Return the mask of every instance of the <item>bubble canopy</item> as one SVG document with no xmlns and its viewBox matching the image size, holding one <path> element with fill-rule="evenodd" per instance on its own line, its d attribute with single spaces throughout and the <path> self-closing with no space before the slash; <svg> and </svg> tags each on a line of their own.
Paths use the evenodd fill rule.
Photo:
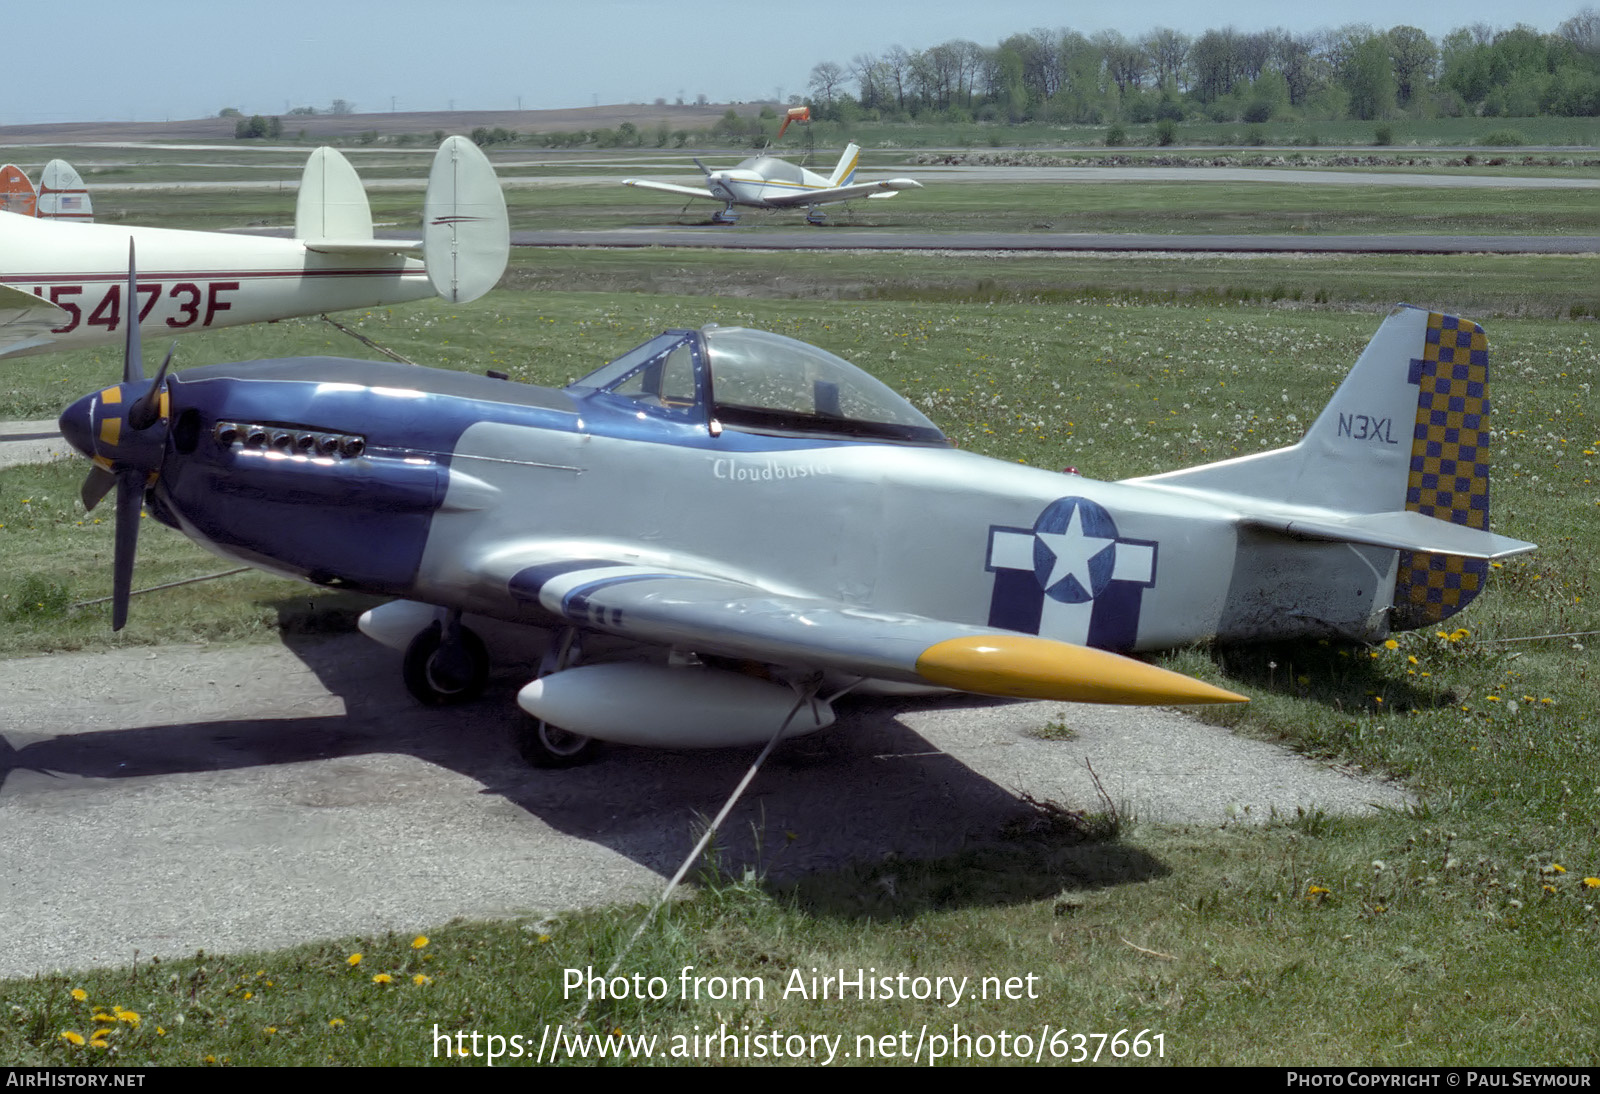
<svg viewBox="0 0 1600 1094">
<path fill-rule="evenodd" d="M 579 396 L 595 393 L 629 401 L 645 413 L 717 423 L 723 428 L 778 435 L 821 435 L 925 445 L 948 445 L 948 441 L 935 425 L 890 388 L 842 358 L 796 339 L 750 328 L 710 326 L 699 330 L 671 330 L 633 349 L 570 386 L 569 391 Z"/>
</svg>

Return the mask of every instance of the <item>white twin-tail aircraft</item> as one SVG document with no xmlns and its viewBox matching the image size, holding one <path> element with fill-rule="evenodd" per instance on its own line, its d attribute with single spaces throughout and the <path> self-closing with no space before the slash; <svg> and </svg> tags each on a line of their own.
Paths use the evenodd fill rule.
<svg viewBox="0 0 1600 1094">
<path fill-rule="evenodd" d="M 146 335 L 163 336 L 356 308 L 390 305 L 437 295 L 453 303 L 474 300 L 498 283 L 509 256 L 509 232 L 505 202 L 492 166 L 468 139 L 452 136 L 442 144 L 434 159 L 424 203 L 421 242 L 376 239 L 364 186 L 349 163 L 338 151 L 323 146 L 311 154 L 300 182 L 293 239 L 215 232 L 116 226 L 0 213 L 0 357 L 83 348 L 120 340 L 133 310 Z M 129 241 L 136 246 L 139 262 L 135 310 L 127 285 Z"/>
<path fill-rule="evenodd" d="M 817 207 L 862 198 L 881 199 L 894 197 L 900 191 L 921 188 L 921 184 L 906 177 L 858 183 L 854 181 L 860 154 L 859 146 L 849 143 L 831 176 L 824 177 L 789 162 L 767 155 L 752 156 L 729 170 L 712 171 L 696 158 L 695 163 L 705 175 L 706 187 L 700 188 L 634 178 L 622 180 L 624 185 L 676 194 L 689 198 L 724 202 L 724 209 L 712 216 L 715 224 L 734 224 L 739 219 L 734 207 L 740 205 L 769 209 L 806 207 L 808 223 L 823 224 L 826 219 Z"/>
</svg>

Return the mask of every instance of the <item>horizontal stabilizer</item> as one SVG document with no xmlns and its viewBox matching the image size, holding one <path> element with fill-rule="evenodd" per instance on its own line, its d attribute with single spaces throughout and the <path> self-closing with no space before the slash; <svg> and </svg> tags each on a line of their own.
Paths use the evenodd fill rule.
<svg viewBox="0 0 1600 1094">
<path fill-rule="evenodd" d="M 1295 537 L 1353 543 L 1400 550 L 1451 555 L 1477 559 L 1498 559 L 1536 550 L 1535 544 L 1441 520 L 1411 511 L 1393 511 L 1387 513 L 1326 516 L 1246 516 L 1244 525 L 1276 531 Z"/>
<path fill-rule="evenodd" d="M 354 239 L 346 240 L 327 239 L 304 241 L 308 249 L 319 253 L 351 255 L 406 254 L 419 250 L 422 245 L 420 241 L 412 240 L 400 240 Z"/>
<path fill-rule="evenodd" d="M 492 166 L 474 143 L 461 136 L 451 136 L 438 148 L 431 171 L 423 214 L 424 260 L 431 283 L 442 298 L 455 303 L 476 300 L 494 287 L 503 275 L 510 254 L 509 221 L 503 193 Z"/>
<path fill-rule="evenodd" d="M 334 240 L 371 241 L 374 234 L 369 202 L 362 183 L 347 159 L 335 149 L 325 146 L 314 149 L 307 161 L 297 196 L 295 237 L 309 243 Z"/>
</svg>

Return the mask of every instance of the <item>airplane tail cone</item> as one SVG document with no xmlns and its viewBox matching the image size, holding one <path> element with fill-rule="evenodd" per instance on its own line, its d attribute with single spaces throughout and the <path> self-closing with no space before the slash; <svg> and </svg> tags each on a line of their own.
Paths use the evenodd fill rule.
<svg viewBox="0 0 1600 1094">
<path fill-rule="evenodd" d="M 505 201 L 496 175 L 483 153 L 468 139 L 453 135 L 440 146 L 431 171 L 425 200 L 423 226 L 423 255 L 429 278 L 439 296 L 455 304 L 475 300 L 493 288 L 503 274 L 509 257 L 509 221 Z"/>
</svg>

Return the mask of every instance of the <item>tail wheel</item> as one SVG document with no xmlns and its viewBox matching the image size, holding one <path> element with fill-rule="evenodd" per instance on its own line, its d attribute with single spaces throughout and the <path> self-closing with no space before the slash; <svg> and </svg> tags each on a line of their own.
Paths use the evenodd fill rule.
<svg viewBox="0 0 1600 1094">
<path fill-rule="evenodd" d="M 471 701 L 483 692 L 489 675 L 489 657 L 483 642 L 476 633 L 464 627 L 455 627 L 454 641 L 446 643 L 443 625 L 436 621 L 414 637 L 407 650 L 401 668 L 406 689 L 420 702 L 429 706 L 449 705 Z"/>
<path fill-rule="evenodd" d="M 529 718 L 519 734 L 518 745 L 521 755 L 531 766 L 548 769 L 558 769 L 579 766 L 592 761 L 599 753 L 601 742 L 593 738 L 569 732 L 547 722 Z"/>
</svg>

